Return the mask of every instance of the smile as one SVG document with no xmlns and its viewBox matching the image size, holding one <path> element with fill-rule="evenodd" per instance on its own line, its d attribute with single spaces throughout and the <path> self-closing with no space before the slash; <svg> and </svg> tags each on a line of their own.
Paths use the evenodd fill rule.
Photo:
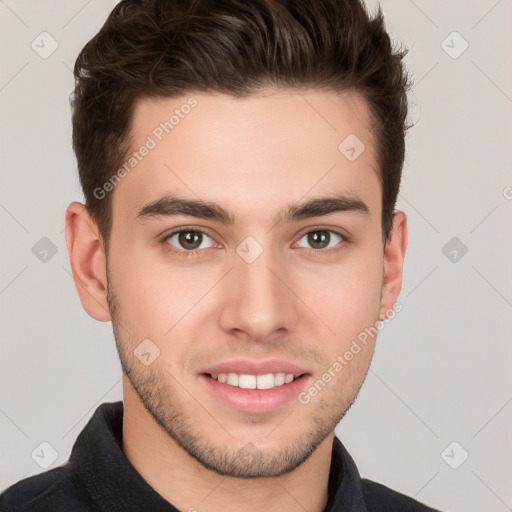
<svg viewBox="0 0 512 512">
<path fill-rule="evenodd" d="M 262 375 L 241 374 L 235 373 L 221 373 L 217 374 L 213 373 L 209 376 L 218 382 L 227 384 L 234 387 L 238 387 L 244 389 L 256 389 L 263 390 L 275 388 L 292 382 L 295 378 L 300 377 L 293 374 L 277 373 L 269 373 Z"/>
</svg>

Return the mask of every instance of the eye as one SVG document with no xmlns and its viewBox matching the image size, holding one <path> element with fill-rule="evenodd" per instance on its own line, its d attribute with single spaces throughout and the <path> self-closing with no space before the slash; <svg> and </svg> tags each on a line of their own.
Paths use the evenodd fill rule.
<svg viewBox="0 0 512 512">
<path fill-rule="evenodd" d="M 167 244 L 181 251 L 192 252 L 201 249 L 206 249 L 213 246 L 213 239 L 203 231 L 191 229 L 183 229 L 174 232 L 167 236 L 164 240 Z"/>
<path fill-rule="evenodd" d="M 297 243 L 300 243 L 303 239 L 308 244 L 309 244 L 312 249 L 316 250 L 329 249 L 334 247 L 343 241 L 346 241 L 346 238 L 341 234 L 336 231 L 329 229 L 317 229 L 307 233 L 301 237 Z"/>
</svg>

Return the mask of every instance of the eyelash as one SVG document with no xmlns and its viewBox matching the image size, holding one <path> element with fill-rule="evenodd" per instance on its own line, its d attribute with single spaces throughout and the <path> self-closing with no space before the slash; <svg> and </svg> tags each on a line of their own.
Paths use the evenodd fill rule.
<svg viewBox="0 0 512 512">
<path fill-rule="evenodd" d="M 166 242 L 173 236 L 185 232 L 189 232 L 191 231 L 198 232 L 207 236 L 213 240 L 213 238 L 207 231 L 193 227 L 183 227 L 165 235 L 161 241 L 165 245 L 165 250 L 176 255 L 188 258 L 201 256 L 201 252 L 208 249 L 197 249 L 188 251 L 186 250 L 179 250 Z M 338 235 L 342 240 L 336 247 L 328 249 L 309 249 L 305 248 L 308 254 L 315 254 L 324 253 L 331 254 L 341 249 L 339 246 L 343 243 L 348 243 L 349 239 L 343 234 L 335 229 L 324 227 L 316 227 L 316 228 L 305 232 L 301 234 L 298 240 L 311 233 L 325 231 Z"/>
</svg>

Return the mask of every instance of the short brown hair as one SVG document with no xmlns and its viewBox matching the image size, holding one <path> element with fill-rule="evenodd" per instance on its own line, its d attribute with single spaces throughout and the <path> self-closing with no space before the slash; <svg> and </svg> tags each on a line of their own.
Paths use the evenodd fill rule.
<svg viewBox="0 0 512 512">
<path fill-rule="evenodd" d="M 247 96 L 268 86 L 321 88 L 337 92 L 352 90 L 362 93 L 369 105 L 377 141 L 376 151 L 382 188 L 382 230 L 384 244 L 388 240 L 404 162 L 408 80 L 403 63 L 404 50 L 394 50 L 380 10 L 371 18 L 363 3 L 356 0 L 123 0 L 114 9 L 99 32 L 82 49 L 74 66 L 75 84 L 73 104 L 73 144 L 86 206 L 97 224 L 107 251 L 112 227 L 111 194 L 99 199 L 94 192 L 111 178 L 122 164 L 129 150 L 132 113 L 135 100 L 141 96 L 172 97 L 195 91 L 226 93 L 238 97 Z"/>
</svg>

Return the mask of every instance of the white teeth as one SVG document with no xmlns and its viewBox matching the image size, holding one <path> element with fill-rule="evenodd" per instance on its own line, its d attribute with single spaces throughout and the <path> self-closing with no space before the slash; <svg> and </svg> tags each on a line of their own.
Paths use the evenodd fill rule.
<svg viewBox="0 0 512 512">
<path fill-rule="evenodd" d="M 275 386 L 280 386 L 284 384 L 285 382 L 285 374 L 283 373 L 279 373 L 275 375 Z"/>
<path fill-rule="evenodd" d="M 256 386 L 259 389 L 270 389 L 276 386 L 276 379 L 274 375 L 270 373 L 271 374 L 260 375 L 257 377 L 257 381 Z"/>
<path fill-rule="evenodd" d="M 239 383 L 239 375 L 235 373 L 230 373 L 228 374 L 227 375 L 227 384 L 238 387 Z"/>
<path fill-rule="evenodd" d="M 249 375 L 243 374 L 241 376 L 240 374 L 238 381 L 238 385 L 240 388 L 249 389 L 256 389 L 257 377 L 253 375 Z"/>
<path fill-rule="evenodd" d="M 271 373 L 255 376 L 257 375 L 230 373 L 220 373 L 218 374 L 211 374 L 212 379 L 217 380 L 222 383 L 226 383 L 231 386 L 238 387 L 245 389 L 261 389 L 259 390 L 271 389 L 292 382 L 295 378 L 294 374 L 274 373 L 276 374 Z"/>
</svg>

